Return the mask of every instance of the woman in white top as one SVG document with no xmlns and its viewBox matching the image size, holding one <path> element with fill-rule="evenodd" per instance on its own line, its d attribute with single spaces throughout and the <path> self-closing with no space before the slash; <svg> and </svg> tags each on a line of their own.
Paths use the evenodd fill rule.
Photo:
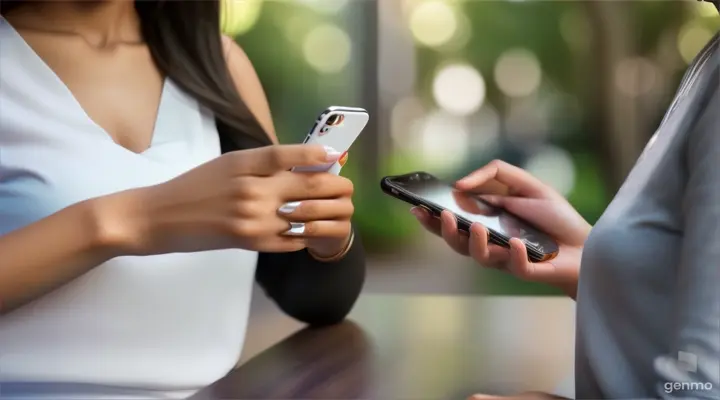
<svg viewBox="0 0 720 400">
<path fill-rule="evenodd" d="M 254 278 L 290 316 L 316 326 L 341 321 L 352 307 L 364 282 L 364 253 L 351 228 L 353 186 L 348 180 L 328 173 L 288 173 L 292 166 L 329 164 L 340 156 L 333 150 L 314 146 L 278 145 L 263 89 L 247 56 L 230 38 L 220 36 L 220 1 L 105 1 L 49 2 L 0 0 L 0 293 L 0 398 L 131 398 L 138 399 L 183 398 L 222 377 L 238 360 L 247 322 L 251 288 Z"/>
</svg>

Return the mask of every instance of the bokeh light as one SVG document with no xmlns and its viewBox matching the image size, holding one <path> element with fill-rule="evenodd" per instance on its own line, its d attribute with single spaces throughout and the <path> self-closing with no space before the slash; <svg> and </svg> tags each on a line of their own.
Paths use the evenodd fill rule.
<svg viewBox="0 0 720 400">
<path fill-rule="evenodd" d="M 540 63 L 535 54 L 528 50 L 524 49 L 510 49 L 503 53 L 498 60 L 495 66 L 494 74 L 496 83 L 499 89 L 508 96 L 513 97 L 524 97 L 530 95 L 538 89 L 542 80 L 542 72 Z"/>
<path fill-rule="evenodd" d="M 432 89 L 434 98 L 439 107 L 449 113 L 461 116 L 469 115 L 479 110 L 485 100 L 486 90 L 486 85 L 482 76 L 478 70 L 469 64 L 451 64 L 440 69 L 436 75 L 434 80 Z"/>
<path fill-rule="evenodd" d="M 444 1 L 440 0 L 430 0 L 418 4 L 412 9 L 409 19 L 410 29 L 416 41 L 421 44 L 430 47 L 437 47 L 446 44 L 452 40 L 458 29 L 458 20 L 454 9 Z"/>
<path fill-rule="evenodd" d="M 465 119 L 442 111 L 432 113 L 424 119 L 420 128 L 418 142 L 424 165 L 430 170 L 440 173 L 453 171 L 466 162 L 470 149 L 470 136 L 468 127 Z"/>
<path fill-rule="evenodd" d="M 646 58 L 640 57 L 634 57 L 625 59 L 619 62 L 615 70 L 615 84 L 618 90 L 627 96 L 634 97 L 649 93 L 659 84 L 659 73 L 658 69 L 653 62 Z"/>
<path fill-rule="evenodd" d="M 390 132 L 393 140 L 398 147 L 403 148 L 409 148 L 408 144 L 414 140 L 413 137 L 417 132 L 419 123 L 426 113 L 426 109 L 421 100 L 413 95 L 399 100 L 394 106 L 391 111 Z"/>
<path fill-rule="evenodd" d="M 566 196 L 571 193 L 575 183 L 576 175 L 575 165 L 572 157 L 567 150 L 554 146 L 546 145 L 528 159 L 524 166 L 527 171 L 556 190 L 560 193 Z"/>
<path fill-rule="evenodd" d="M 690 64 L 694 58 L 712 37 L 714 33 L 710 29 L 692 21 L 685 24 L 679 32 L 677 44 L 679 53 L 686 63 Z"/>
<path fill-rule="evenodd" d="M 351 58 L 352 44 L 348 35 L 344 30 L 337 26 L 332 24 L 322 24 L 313 28 L 306 36 L 303 43 L 303 52 L 306 62 L 317 71 L 321 73 L 328 74 L 341 72 L 348 64 Z"/>
<path fill-rule="evenodd" d="M 466 13 L 456 13 L 457 28 L 451 40 L 438 49 L 447 54 L 455 54 L 465 52 L 467 47 L 473 36 L 473 24 Z"/>
<path fill-rule="evenodd" d="M 243 34 L 251 30 L 258 20 L 261 12 L 263 0 L 223 0 L 221 11 L 222 11 L 222 32 L 233 37 Z"/>
<path fill-rule="evenodd" d="M 715 6 L 715 5 L 709 2 L 702 1 L 698 1 L 693 5 L 694 9 L 698 16 L 706 18 L 714 18 L 718 16 L 718 11 Z"/>
</svg>

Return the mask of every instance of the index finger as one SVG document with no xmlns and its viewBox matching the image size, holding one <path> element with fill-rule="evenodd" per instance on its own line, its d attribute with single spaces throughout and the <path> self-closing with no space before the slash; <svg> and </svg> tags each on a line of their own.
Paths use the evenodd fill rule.
<svg viewBox="0 0 720 400">
<path fill-rule="evenodd" d="M 324 165 L 335 161 L 340 157 L 340 153 L 329 147 L 318 145 L 296 144 L 292 145 L 274 145 L 238 152 L 234 170 L 239 175 L 248 175 L 263 176 L 272 175 L 279 172 L 289 170 L 294 167 L 304 167 Z"/>
<path fill-rule="evenodd" d="M 495 185 L 497 190 L 498 183 L 505 187 L 505 193 L 498 193 L 504 195 L 509 195 L 542 198 L 548 197 L 549 192 L 546 185 L 526 171 L 503 161 L 495 160 L 460 180 L 456 183 L 457 189 L 465 191 L 477 191 L 484 186 L 491 187 Z"/>
</svg>

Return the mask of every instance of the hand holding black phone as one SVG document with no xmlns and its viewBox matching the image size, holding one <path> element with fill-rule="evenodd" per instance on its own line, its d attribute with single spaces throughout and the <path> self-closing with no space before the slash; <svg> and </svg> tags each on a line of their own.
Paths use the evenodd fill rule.
<svg viewBox="0 0 720 400">
<path fill-rule="evenodd" d="M 489 231 L 489 242 L 507 248 L 511 238 L 515 237 L 523 241 L 526 246 L 529 260 L 533 262 L 547 261 L 556 257 L 559 251 L 559 246 L 554 240 L 518 217 L 504 210 L 494 207 L 474 194 L 459 191 L 452 186 L 425 172 L 415 172 L 404 175 L 384 177 L 381 182 L 381 187 L 384 192 L 409 204 L 423 208 L 433 215 L 438 217 L 443 210 L 448 210 L 456 216 L 458 223 L 458 229 L 469 233 L 471 223 L 480 223 Z"/>
</svg>

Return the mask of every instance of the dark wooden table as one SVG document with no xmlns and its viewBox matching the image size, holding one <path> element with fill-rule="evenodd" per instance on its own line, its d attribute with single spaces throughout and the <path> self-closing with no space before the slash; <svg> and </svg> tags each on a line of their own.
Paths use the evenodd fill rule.
<svg viewBox="0 0 720 400">
<path fill-rule="evenodd" d="M 346 322 L 334 327 L 319 329 L 307 329 L 279 313 L 252 316 L 243 358 L 239 367 L 219 382 L 194 396 L 192 400 L 265 399 L 334 399 L 422 400 L 463 399 L 477 391 L 502 394 L 525 390 L 554 391 L 571 379 L 574 341 L 574 304 L 568 299 L 544 297 L 483 297 L 364 295 Z"/>
</svg>

